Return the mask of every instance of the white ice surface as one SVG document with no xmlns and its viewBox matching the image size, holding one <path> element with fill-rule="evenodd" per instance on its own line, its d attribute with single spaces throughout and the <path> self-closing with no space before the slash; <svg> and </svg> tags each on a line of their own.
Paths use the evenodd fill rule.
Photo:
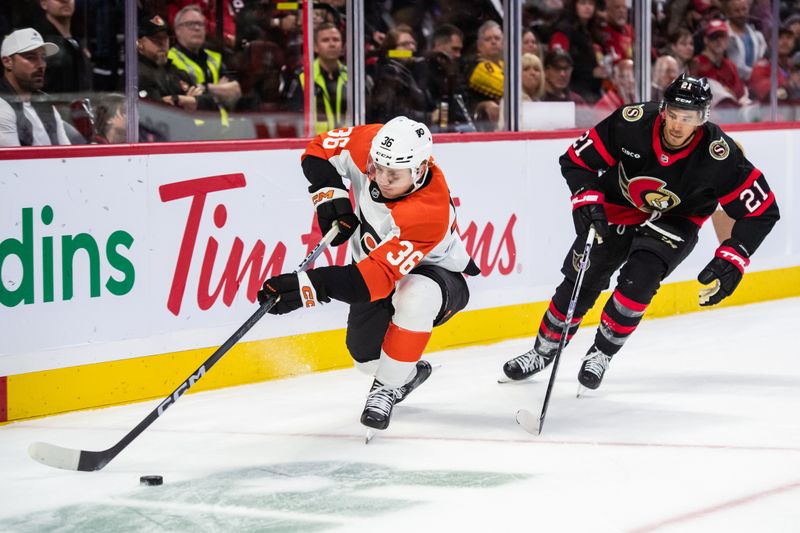
<svg viewBox="0 0 800 533">
<path fill-rule="evenodd" d="M 370 379 L 350 369 L 185 396 L 99 473 L 57 471 L 32 461 L 25 450 L 34 440 L 89 450 L 109 448 L 152 410 L 156 401 L 15 423 L 0 427 L 0 532 L 81 531 L 284 531 L 443 532 L 456 531 L 637 532 L 800 532 L 800 349 L 796 338 L 800 324 L 800 299 L 796 298 L 644 322 L 613 362 L 601 388 L 575 399 L 580 358 L 592 341 L 593 328 L 583 328 L 565 352 L 542 436 L 527 435 L 513 420 L 521 407 L 538 413 L 546 386 L 546 375 L 531 382 L 497 385 L 503 361 L 528 349 L 532 338 L 430 354 L 429 360 L 443 365 L 395 411 L 390 428 L 366 446 L 359 418 Z M 164 475 L 162 487 L 138 486 L 139 475 Z"/>
</svg>

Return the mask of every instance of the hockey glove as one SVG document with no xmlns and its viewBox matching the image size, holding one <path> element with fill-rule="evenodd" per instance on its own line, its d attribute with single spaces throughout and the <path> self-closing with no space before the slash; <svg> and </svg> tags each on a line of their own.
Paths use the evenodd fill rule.
<svg viewBox="0 0 800 533">
<path fill-rule="evenodd" d="M 714 282 L 712 286 L 700 289 L 699 298 L 699 306 L 708 306 L 715 305 L 734 292 L 741 280 L 745 269 L 749 263 L 748 252 L 738 240 L 729 237 L 717 249 L 714 257 L 698 275 L 698 281 L 704 285 Z"/>
<path fill-rule="evenodd" d="M 332 187 L 325 187 L 312 194 L 312 201 L 316 209 L 319 225 L 323 235 L 327 234 L 334 222 L 339 222 L 339 232 L 330 245 L 337 246 L 347 241 L 357 228 L 359 221 L 354 212 L 347 191 Z"/>
<path fill-rule="evenodd" d="M 259 304 L 263 305 L 271 299 L 278 299 L 277 303 L 267 312 L 271 314 L 280 315 L 288 313 L 304 307 L 316 307 L 320 302 L 326 303 L 331 301 L 323 287 L 315 287 L 307 272 L 284 274 L 266 280 L 262 288 L 257 295 Z"/>
<path fill-rule="evenodd" d="M 572 213 L 575 230 L 578 235 L 583 235 L 587 233 L 590 225 L 594 226 L 597 233 L 601 240 L 607 237 L 609 231 L 607 218 L 604 206 L 604 194 L 598 191 L 586 188 L 582 188 L 575 193 L 571 198 L 573 209 Z"/>
</svg>

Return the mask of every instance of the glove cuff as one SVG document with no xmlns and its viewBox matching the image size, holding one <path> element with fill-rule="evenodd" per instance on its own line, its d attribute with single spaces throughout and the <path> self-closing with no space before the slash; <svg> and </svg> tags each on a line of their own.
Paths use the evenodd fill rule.
<svg viewBox="0 0 800 533">
<path fill-rule="evenodd" d="M 297 275 L 300 297 L 303 307 L 310 308 L 319 306 L 319 301 L 317 296 L 317 292 L 307 273 L 305 272 L 299 272 Z"/>
<path fill-rule="evenodd" d="M 738 240 L 730 238 L 724 241 L 717 249 L 714 256 L 727 261 L 732 264 L 742 273 L 749 264 L 749 255 L 743 245 Z"/>
<path fill-rule="evenodd" d="M 593 204 L 604 204 L 604 193 L 594 190 L 584 189 L 577 192 L 571 197 L 572 209 L 573 211 L 583 206 Z"/>
<path fill-rule="evenodd" d="M 322 187 L 311 194 L 311 200 L 315 209 L 323 204 L 340 198 L 349 199 L 349 194 L 346 190 L 335 187 Z"/>
</svg>

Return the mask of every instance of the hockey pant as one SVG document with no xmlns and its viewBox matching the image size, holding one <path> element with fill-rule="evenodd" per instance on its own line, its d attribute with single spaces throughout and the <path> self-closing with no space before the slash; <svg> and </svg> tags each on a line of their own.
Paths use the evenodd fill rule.
<svg viewBox="0 0 800 533">
<path fill-rule="evenodd" d="M 576 332 L 585 314 L 594 304 L 601 292 L 609 287 L 613 273 L 620 269 L 616 287 L 604 306 L 595 338 L 595 346 L 606 355 L 615 355 L 636 328 L 663 280 L 687 257 L 697 243 L 699 226 L 681 217 L 663 217 L 652 223 L 663 231 L 661 232 L 646 226 L 611 225 L 609 236 L 592 247 L 587 268 L 567 335 L 567 343 Z M 565 319 L 587 235 L 578 235 L 561 267 L 565 278 L 558 287 L 540 324 L 534 347 L 537 353 L 547 356 L 554 356 L 566 326 Z M 662 232 L 668 233 L 682 240 L 671 238 Z"/>
<path fill-rule="evenodd" d="M 432 328 L 445 323 L 468 303 L 469 291 L 463 274 L 432 265 L 420 265 L 398 282 L 393 293 L 386 298 L 373 302 L 352 305 L 349 312 L 346 345 L 358 369 L 373 376 L 385 385 L 394 388 L 402 386 L 415 375 L 415 364 L 420 359 L 431 335 Z"/>
</svg>

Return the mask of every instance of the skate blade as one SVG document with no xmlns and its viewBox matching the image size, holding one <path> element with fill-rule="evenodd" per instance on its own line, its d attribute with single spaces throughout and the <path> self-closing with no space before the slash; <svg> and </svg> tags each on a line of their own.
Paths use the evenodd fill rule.
<svg viewBox="0 0 800 533">
<path fill-rule="evenodd" d="M 514 380 L 505 376 L 496 379 L 498 384 L 512 384 L 510 383 L 519 384 L 535 382 L 532 380 L 533 376 L 528 377 L 520 380 Z"/>
<path fill-rule="evenodd" d="M 578 387 L 576 394 L 576 398 L 581 398 L 584 393 L 585 393 L 587 389 L 582 385 L 579 382 Z"/>
<path fill-rule="evenodd" d="M 377 434 L 377 430 L 372 429 L 368 429 L 366 430 L 365 439 L 365 445 L 368 445 L 371 441 L 376 435 Z"/>
<path fill-rule="evenodd" d="M 524 409 L 520 409 L 516 415 L 516 421 L 527 432 L 538 436 L 541 432 L 539 417 Z"/>
</svg>

